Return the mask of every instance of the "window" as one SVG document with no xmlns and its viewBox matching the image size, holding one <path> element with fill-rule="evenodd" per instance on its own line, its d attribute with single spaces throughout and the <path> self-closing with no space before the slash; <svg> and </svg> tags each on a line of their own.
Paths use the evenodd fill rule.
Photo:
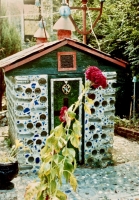
<svg viewBox="0 0 139 200">
<path fill-rule="evenodd" d="M 76 70 L 76 52 L 58 52 L 58 71 L 71 71 Z"/>
</svg>

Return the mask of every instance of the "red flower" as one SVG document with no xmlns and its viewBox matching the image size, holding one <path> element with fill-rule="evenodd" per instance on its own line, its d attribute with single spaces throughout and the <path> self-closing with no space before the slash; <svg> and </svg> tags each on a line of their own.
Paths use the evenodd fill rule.
<svg viewBox="0 0 139 200">
<path fill-rule="evenodd" d="M 86 71 L 85 73 L 86 77 L 86 79 L 90 80 L 94 88 L 99 88 L 97 87 L 102 86 L 102 88 L 106 88 L 107 87 L 107 83 L 106 78 L 102 73 L 100 69 L 94 66 L 90 66 Z"/>
<path fill-rule="evenodd" d="M 60 115 L 59 118 L 61 122 L 65 122 L 66 120 L 65 115 L 65 111 L 66 111 L 69 109 L 65 106 L 63 106 L 60 111 Z"/>
</svg>

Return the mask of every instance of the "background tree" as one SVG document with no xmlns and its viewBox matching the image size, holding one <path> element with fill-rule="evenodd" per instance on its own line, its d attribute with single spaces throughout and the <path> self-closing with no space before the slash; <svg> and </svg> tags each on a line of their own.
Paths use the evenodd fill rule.
<svg viewBox="0 0 139 200">
<path fill-rule="evenodd" d="M 112 0 L 107 0 L 103 5 L 103 10 L 101 18 L 98 22 L 91 34 L 87 36 L 87 44 L 93 47 L 109 54 L 117 58 L 122 59 L 130 63 L 125 73 L 127 78 L 125 79 L 122 74 L 117 71 L 118 76 L 117 77 L 117 81 L 116 104 L 116 115 L 120 115 L 121 117 L 124 115 L 129 115 L 129 112 L 132 93 L 132 77 L 133 67 L 129 68 L 129 66 L 133 66 L 131 59 L 131 48 L 132 50 L 134 59 L 138 58 L 134 50 L 136 45 L 133 39 L 138 38 L 138 34 L 137 34 L 135 18 L 136 18 L 135 10 L 137 9 L 137 2 L 133 4 L 133 0 L 126 0 L 128 1 L 120 0 L 116 1 Z M 87 13 L 87 28 L 90 29 L 92 23 L 96 18 L 97 12 L 92 12 L 88 10 Z M 72 12 L 73 15 L 80 28 L 82 27 L 82 22 L 81 13 L 77 12 Z M 100 7 L 100 2 L 97 0 L 91 1 L 93 0 L 88 0 L 88 7 Z M 81 5 L 81 1 L 79 0 L 74 1 L 74 5 Z M 82 36 L 75 32 L 76 36 L 82 41 Z M 121 114 L 121 108 L 124 104 L 124 110 Z M 134 25 L 132 22 L 134 19 Z"/>
<path fill-rule="evenodd" d="M 128 61 L 131 65 L 131 69 L 136 76 L 139 72 L 139 0 L 118 0 L 116 1 L 112 0 L 108 0 L 104 2 L 103 11 L 101 18 L 94 29 L 94 32 L 96 36 L 98 41 L 97 42 L 95 37 L 93 33 L 87 36 L 87 44 L 92 46 L 98 49 L 100 45 L 100 50 L 110 54 L 118 58 Z M 74 16 L 75 20 L 79 26 L 80 27 L 82 27 L 82 21 L 81 14 L 78 12 L 72 11 L 72 15 Z M 89 11 L 88 12 L 87 19 L 87 23 L 88 29 L 91 25 L 90 21 L 92 20 L 93 21 L 97 13 Z M 88 0 L 88 2 L 87 6 L 94 7 L 98 7 L 100 4 L 98 0 Z M 81 0 L 75 0 L 73 5 L 76 6 L 81 6 Z M 80 40 L 82 40 L 82 38 L 76 33 Z M 99 45 L 98 47 L 98 43 L 99 41 Z"/>
<path fill-rule="evenodd" d="M 4 58 L 17 52 L 21 50 L 21 39 L 19 34 L 16 29 L 17 28 L 8 22 L 8 18 L 6 16 L 6 12 L 3 6 L 1 10 L 1 14 L 0 23 L 1 27 L 0 32 L 1 30 L 0 37 L 0 49 L 3 49 L 3 51 L 1 51 L 0 55 L 0 59 Z"/>
<path fill-rule="evenodd" d="M 120 87 L 117 92 L 117 98 L 118 98 L 122 95 L 123 95 L 127 96 L 130 91 L 132 96 L 133 93 L 132 82 L 133 75 L 139 78 L 139 0 L 132 0 L 122 1 L 124 0 L 116 1 L 111 0 L 105 2 L 104 7 L 103 14 L 100 23 L 98 23 L 98 26 L 96 30 L 96 34 L 98 37 L 99 43 L 100 41 L 101 50 L 110 54 L 114 57 L 116 57 L 124 60 L 128 62 L 129 64 L 128 78 L 127 82 L 123 83 L 122 82 L 122 76 L 120 82 L 122 83 Z M 138 106 L 139 94 L 138 90 L 136 90 L 136 113 L 139 112 Z M 138 88 L 138 84 L 137 82 L 137 87 L 135 88 Z M 127 88 L 126 90 L 123 88 Z"/>
<path fill-rule="evenodd" d="M 20 36 L 17 31 L 15 27 L 11 24 L 8 22 L 8 18 L 6 16 L 6 11 L 3 6 L 0 10 L 1 11 L 0 18 L 0 59 L 4 58 L 13 54 L 21 50 L 21 40 Z M 2 69 L 0 67 L 0 112 L 2 109 L 2 95 L 4 94 L 5 88 L 4 77 Z"/>
</svg>

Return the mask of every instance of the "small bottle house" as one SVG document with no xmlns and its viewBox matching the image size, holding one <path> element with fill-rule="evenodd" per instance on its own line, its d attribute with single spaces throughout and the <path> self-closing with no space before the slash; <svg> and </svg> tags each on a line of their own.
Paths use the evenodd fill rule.
<svg viewBox="0 0 139 200">
<path fill-rule="evenodd" d="M 3 70 L 5 75 L 6 89 L 6 93 L 8 104 L 9 128 L 9 133 L 12 140 L 13 141 L 17 138 L 30 147 L 32 151 L 25 152 L 23 151 L 19 156 L 20 169 L 27 172 L 30 171 L 35 172 L 39 169 L 40 163 L 40 159 L 39 154 L 45 143 L 51 129 L 59 124 L 59 112 L 62 106 L 69 106 L 76 101 L 80 93 L 82 83 L 85 83 L 85 75 L 84 73 L 87 66 L 96 66 L 102 70 L 107 78 L 108 82 L 108 87 L 105 89 L 99 88 L 95 90 L 91 88 L 86 95 L 90 98 L 94 100 L 94 104 L 90 106 L 92 115 L 89 115 L 80 107 L 78 111 L 78 116 L 82 123 L 82 134 L 81 145 L 79 151 L 79 162 L 89 164 L 97 160 L 101 161 L 102 165 L 106 166 L 111 158 L 109 151 L 113 144 L 114 123 L 113 118 L 115 114 L 115 97 L 117 77 L 117 72 L 120 71 L 126 79 L 126 69 L 127 63 L 123 61 L 113 58 L 109 55 L 88 46 L 80 42 L 70 39 L 65 38 L 60 40 L 36 45 L 15 54 L 0 61 L 0 66 Z"/>
</svg>

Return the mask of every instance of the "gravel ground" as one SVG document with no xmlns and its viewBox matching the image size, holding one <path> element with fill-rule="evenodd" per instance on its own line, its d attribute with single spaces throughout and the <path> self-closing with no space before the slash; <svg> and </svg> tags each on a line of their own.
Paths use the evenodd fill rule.
<svg viewBox="0 0 139 200">
<path fill-rule="evenodd" d="M 62 189 L 66 193 L 69 200 L 139 200 L 139 180 L 138 176 L 139 172 L 139 146 L 138 141 L 132 141 L 117 135 L 114 136 L 113 150 L 112 155 L 113 153 L 113 159 L 116 166 L 110 166 L 102 169 L 98 168 L 98 169 L 77 168 L 75 175 L 77 179 L 78 183 L 78 188 L 76 194 L 68 184 L 64 183 Z M 33 175 L 19 175 L 13 179 L 14 189 L 6 191 L 7 190 L 0 190 L 0 200 L 20 200 L 24 199 L 24 196 L 27 185 L 34 180 L 39 178 Z M 8 134 L 8 127 L 0 127 L 0 146 L 3 142 L 3 136 Z"/>
<path fill-rule="evenodd" d="M 122 137 L 118 135 L 115 135 L 114 138 L 113 148 L 112 153 L 115 166 L 116 165 L 123 163 L 129 162 L 132 161 L 138 161 L 139 159 L 139 141 L 133 141 L 126 138 Z M 8 136 L 8 126 L 4 126 L 6 127 L 0 127 L 0 142 L 2 142 L 4 136 Z"/>
<path fill-rule="evenodd" d="M 115 162 L 115 166 L 116 165 L 123 163 L 135 161 L 138 161 L 139 159 L 139 143 L 138 143 L 139 141 L 133 141 L 126 138 L 124 138 L 118 135 L 115 135 L 114 138 L 113 149 L 112 153 L 114 162 Z"/>
</svg>

